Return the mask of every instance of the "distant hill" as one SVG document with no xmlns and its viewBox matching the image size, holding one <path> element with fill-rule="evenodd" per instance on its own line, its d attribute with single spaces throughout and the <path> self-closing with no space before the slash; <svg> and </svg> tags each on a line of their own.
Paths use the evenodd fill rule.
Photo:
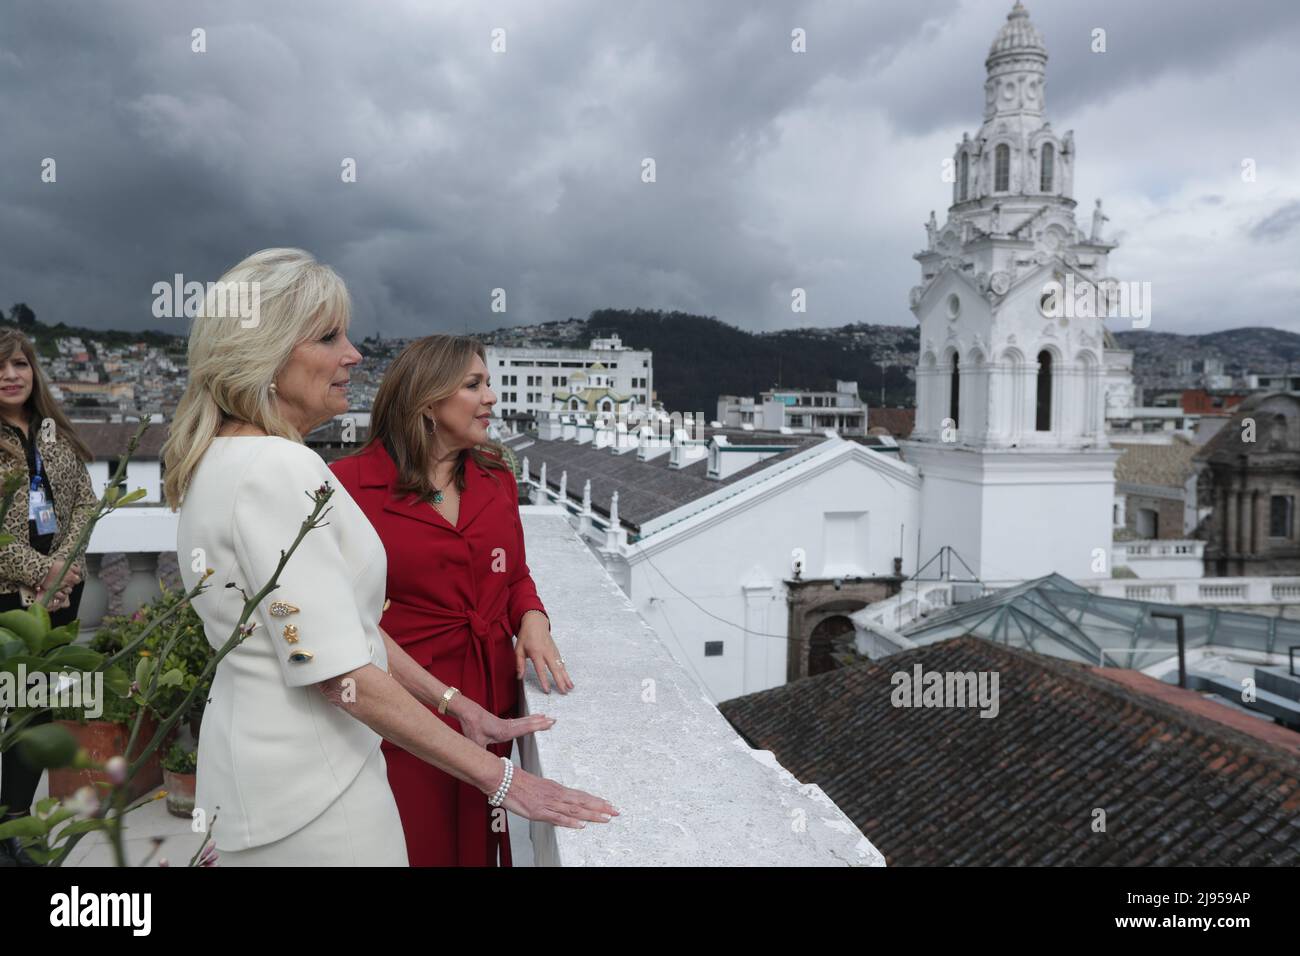
<svg viewBox="0 0 1300 956">
<path fill-rule="evenodd" d="M 883 362 L 886 405 L 913 405 L 914 386 L 907 363 L 913 361 L 918 345 L 918 329 L 860 324 L 833 329 L 805 329 L 753 334 L 710 317 L 675 311 L 605 309 L 593 311 L 583 324 L 573 320 L 545 330 L 557 334 L 552 344 L 585 347 L 592 338 L 618 334 L 626 346 L 655 352 L 655 391 L 668 409 L 698 411 L 713 417 L 720 393 L 758 397 L 759 392 L 778 386 L 833 390 L 837 379 L 857 381 L 860 395 L 871 405 L 879 404 Z M 519 340 L 520 329 L 510 329 L 481 336 L 493 344 L 507 345 Z"/>
<path fill-rule="evenodd" d="M 1115 337 L 1121 347 L 1134 351 L 1135 381 L 1146 389 L 1185 387 L 1191 383 L 1177 373 L 1177 363 L 1183 359 L 1216 359 L 1223 362 L 1225 374 L 1241 380 L 1248 373 L 1281 372 L 1300 367 L 1300 334 L 1266 327 L 1246 327 L 1197 335 L 1135 330 L 1116 332 Z"/>
<path fill-rule="evenodd" d="M 109 329 L 92 329 L 67 325 L 61 322 L 51 325 L 40 322 L 26 305 L 19 303 L 10 310 L 7 322 L 0 311 L 0 324 L 19 328 L 33 343 L 39 355 L 50 357 L 57 355 L 56 339 L 78 337 L 84 340 L 94 339 L 114 348 L 140 343 L 174 352 L 185 353 L 187 336 L 158 331 L 124 331 Z"/>
</svg>

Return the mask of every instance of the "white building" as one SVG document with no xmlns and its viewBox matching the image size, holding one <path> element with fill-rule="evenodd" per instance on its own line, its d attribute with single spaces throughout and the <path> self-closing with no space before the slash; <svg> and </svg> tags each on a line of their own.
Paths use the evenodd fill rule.
<svg viewBox="0 0 1300 956">
<path fill-rule="evenodd" d="M 1103 415 L 1108 369 L 1124 364 L 1111 356 L 1101 317 L 1056 315 L 1062 288 L 1087 288 L 1109 278 L 1106 257 L 1116 244 L 1102 238 L 1100 207 L 1087 234 L 1076 225 L 1072 184 L 1076 152 L 1072 133 L 1053 130 L 1044 112 L 1046 48 L 1018 2 L 994 41 L 986 62 L 984 123 L 973 137 L 965 134 L 954 155 L 953 203 L 941 228 L 931 213 L 926 249 L 917 254 L 923 281 L 911 291 L 910 304 L 921 325 L 916 427 L 903 446 L 906 459 L 921 469 L 922 554 L 951 545 L 977 576 L 996 579 L 1032 578 L 1053 570 L 1073 579 L 1108 576 L 1116 452 L 1108 448 Z"/>
<path fill-rule="evenodd" d="M 837 380 L 835 391 L 817 391 L 801 389 L 776 389 L 761 393 L 757 402 L 752 396 L 720 395 L 717 404 L 717 420 L 720 425 L 735 428 L 748 425 L 758 428 L 776 430 L 783 428 L 809 433 L 819 433 L 829 428 L 844 436 L 866 435 L 867 405 L 859 398 L 857 382 Z"/>
<path fill-rule="evenodd" d="M 594 365 L 603 387 L 619 396 L 625 396 L 642 408 L 650 407 L 654 397 L 653 370 L 653 352 L 625 347 L 617 335 L 606 338 L 594 338 L 588 349 L 569 349 L 489 346 L 486 350 L 489 373 L 499 400 L 498 414 L 535 414 L 561 406 L 555 393 L 567 395 L 573 391 L 570 385 L 579 385 L 581 391 L 590 387 L 591 370 Z M 583 372 L 579 382 L 570 382 L 577 372 Z"/>
<path fill-rule="evenodd" d="M 1251 373 L 1246 376 L 1247 388 L 1252 391 L 1285 392 L 1300 392 L 1300 374 L 1294 373 Z"/>
<path fill-rule="evenodd" d="M 915 569 L 919 475 L 891 452 L 833 434 L 805 435 L 713 430 L 704 442 L 687 439 L 683 430 L 661 445 L 644 435 L 620 442 L 618 424 L 568 421 L 552 437 L 510 436 L 505 439 L 529 480 L 536 504 L 558 503 L 644 619 L 653 626 L 716 701 L 775 686 L 803 673 L 820 637 L 815 625 L 890 594 L 898 576 Z M 807 635 L 792 612 L 799 591 L 821 586 L 832 596 L 809 610 Z"/>
</svg>

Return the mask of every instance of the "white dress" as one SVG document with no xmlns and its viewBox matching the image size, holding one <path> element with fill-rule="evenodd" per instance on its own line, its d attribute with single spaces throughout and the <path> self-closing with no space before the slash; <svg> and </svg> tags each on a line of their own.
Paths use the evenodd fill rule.
<svg viewBox="0 0 1300 956">
<path fill-rule="evenodd" d="M 188 589 L 210 568 L 215 572 L 194 604 L 210 644 L 220 649 L 239 620 L 245 598 L 232 582 L 251 596 L 268 582 L 314 506 L 310 495 L 328 481 L 334 490 L 323 526 L 308 532 L 279 576 L 278 584 L 248 620 L 257 627 L 217 667 L 200 731 L 195 804 L 209 823 L 223 865 L 407 865 L 405 843 L 377 733 L 326 699 L 314 684 L 371 663 L 386 671 L 387 655 L 378 625 L 385 597 L 386 557 L 382 542 L 360 509 L 318 456 L 306 446 L 276 436 L 215 437 L 197 467 L 180 509 L 177 548 L 182 578 Z M 270 614 L 273 601 L 293 606 L 283 617 Z"/>
</svg>

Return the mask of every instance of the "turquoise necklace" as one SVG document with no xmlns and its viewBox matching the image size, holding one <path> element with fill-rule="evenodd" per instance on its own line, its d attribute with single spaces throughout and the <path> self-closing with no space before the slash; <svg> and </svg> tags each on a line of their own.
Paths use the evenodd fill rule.
<svg viewBox="0 0 1300 956">
<path fill-rule="evenodd" d="M 443 502 L 444 498 L 443 490 L 438 488 L 431 480 L 430 483 L 433 487 L 434 493 L 432 500 L 434 504 L 439 504 Z M 454 470 L 452 471 L 452 480 L 454 480 Z"/>
</svg>

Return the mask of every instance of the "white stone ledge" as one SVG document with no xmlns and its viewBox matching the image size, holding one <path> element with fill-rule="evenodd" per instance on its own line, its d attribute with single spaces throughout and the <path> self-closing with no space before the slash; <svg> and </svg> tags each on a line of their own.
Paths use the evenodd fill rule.
<svg viewBox="0 0 1300 956">
<path fill-rule="evenodd" d="M 553 634 L 576 686 L 569 695 L 544 694 L 530 666 L 524 686 L 526 712 L 557 717 L 554 728 L 520 741 L 523 767 L 610 800 L 622 813 L 607 824 L 590 823 L 582 830 L 530 824 L 536 865 L 589 866 L 786 866 L 885 865 L 882 855 L 816 785 L 802 785 L 778 764 L 770 752 L 749 749 L 640 615 L 563 517 L 523 507 L 528 564 L 551 619 Z"/>
</svg>

